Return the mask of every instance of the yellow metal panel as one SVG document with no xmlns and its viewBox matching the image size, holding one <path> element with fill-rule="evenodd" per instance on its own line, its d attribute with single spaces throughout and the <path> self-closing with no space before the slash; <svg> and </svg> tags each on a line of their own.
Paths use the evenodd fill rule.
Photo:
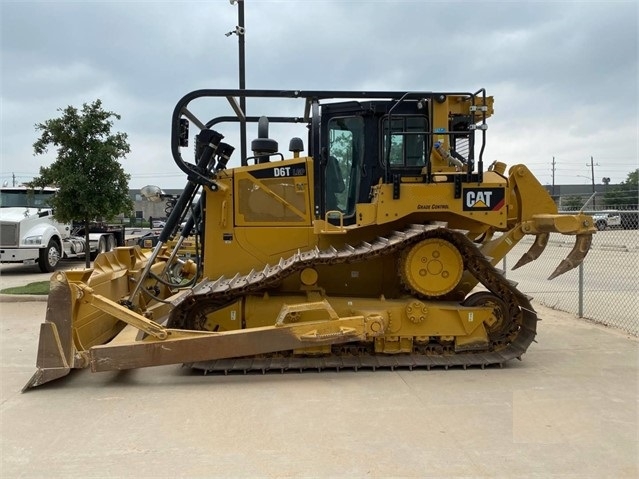
<svg viewBox="0 0 639 479">
<path fill-rule="evenodd" d="M 376 199 L 377 203 L 377 224 L 385 224 L 412 215 L 416 218 L 412 222 L 420 222 L 422 216 L 424 221 L 446 221 L 454 228 L 462 228 L 471 230 L 475 227 L 483 228 L 487 225 L 499 228 L 505 228 L 507 221 L 507 208 L 505 204 L 496 211 L 464 211 L 464 198 L 454 199 L 454 185 L 450 183 L 433 183 L 428 185 L 408 183 L 401 183 L 400 199 L 393 199 L 393 185 L 387 184 L 379 186 L 379 193 Z M 500 183 L 482 183 L 481 188 L 504 188 L 506 184 L 505 180 Z"/>
<path fill-rule="evenodd" d="M 243 329 L 243 301 L 239 300 L 216 311 L 207 315 L 207 320 L 205 324 L 205 329 L 207 330 L 219 332 Z"/>
<path fill-rule="evenodd" d="M 310 225 L 312 216 L 310 195 L 312 176 L 309 172 L 312 168 L 313 163 L 307 158 L 299 158 L 278 162 L 272 162 L 255 165 L 236 170 L 234 179 L 235 183 L 235 226 L 261 226 Z"/>
<path fill-rule="evenodd" d="M 356 217 L 358 226 L 365 226 L 375 224 L 377 217 L 377 204 L 356 204 Z"/>
</svg>

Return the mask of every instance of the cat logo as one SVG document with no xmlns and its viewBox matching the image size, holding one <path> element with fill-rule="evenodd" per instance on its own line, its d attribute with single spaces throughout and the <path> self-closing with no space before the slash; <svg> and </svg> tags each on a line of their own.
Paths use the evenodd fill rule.
<svg viewBox="0 0 639 479">
<path fill-rule="evenodd" d="M 462 197 L 464 202 L 463 207 L 463 211 L 497 211 L 505 205 L 505 188 L 464 188 Z"/>
</svg>

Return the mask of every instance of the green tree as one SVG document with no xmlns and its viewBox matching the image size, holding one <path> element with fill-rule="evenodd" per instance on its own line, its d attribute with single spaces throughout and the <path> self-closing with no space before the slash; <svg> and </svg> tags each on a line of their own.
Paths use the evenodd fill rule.
<svg viewBox="0 0 639 479">
<path fill-rule="evenodd" d="M 133 206 L 128 194 L 128 182 L 130 175 L 124 172 L 118 160 L 130 152 L 126 133 L 112 133 L 113 118 L 120 120 L 120 115 L 103 109 L 101 100 L 97 99 L 91 104 L 83 104 L 81 112 L 71 106 L 57 111 L 63 112 L 61 116 L 35 125 L 36 131 L 40 131 L 40 137 L 33 145 L 35 155 L 45 154 L 51 145 L 57 148 L 57 159 L 49 166 L 40 168 L 40 175 L 31 182 L 31 186 L 38 187 L 50 185 L 58 187 L 59 191 L 53 199 L 54 217 L 61 222 L 82 221 L 84 225 L 85 237 L 88 246 L 89 238 L 89 223 L 99 218 L 112 219 L 116 214 L 130 212 Z M 90 267 L 90 257 L 87 251 L 86 258 L 86 266 Z"/>
<path fill-rule="evenodd" d="M 636 209 L 639 204 L 639 168 L 627 174 L 627 178 L 625 181 L 611 188 L 605 193 L 604 198 L 605 203 L 607 206 L 627 208 L 632 209 Z"/>
<path fill-rule="evenodd" d="M 561 205 L 561 209 L 568 211 L 573 211 L 580 210 L 583 205 L 585 200 L 581 196 L 577 196 L 573 195 L 574 196 L 569 196 L 562 198 Z"/>
</svg>

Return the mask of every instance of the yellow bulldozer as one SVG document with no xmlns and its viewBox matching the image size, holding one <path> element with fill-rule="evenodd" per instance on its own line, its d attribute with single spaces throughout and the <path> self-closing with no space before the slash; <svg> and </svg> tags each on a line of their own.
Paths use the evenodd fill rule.
<svg viewBox="0 0 639 479">
<path fill-rule="evenodd" d="M 93 372 L 182 363 L 203 371 L 231 372 L 377 368 L 486 367 L 521 357 L 535 337 L 537 316 L 528 298 L 494 266 L 526 235 L 534 235 L 536 240 L 515 268 L 534 260 L 542 253 L 551 232 L 576 236 L 575 246 L 552 274 L 551 279 L 579 265 L 587 254 L 595 228 L 590 215 L 560 215 L 550 196 L 525 165 L 484 164 L 488 119 L 493 113 L 493 98 L 482 89 L 474 93 L 264 90 L 204 90 L 193 91 L 179 100 L 172 115 L 171 148 L 174 161 L 187 177 L 186 185 L 153 250 L 124 246 L 98 256 L 91 269 L 53 273 L 45 322 L 41 325 L 36 371 L 25 390 L 69 374 L 71 369 L 90 367 Z M 246 116 L 238 99 L 262 102 L 284 101 L 288 112 L 292 101 L 304 104 L 302 116 Z M 239 126 L 242 151 L 246 151 L 246 125 L 257 125 L 257 136 L 237 168 L 227 165 L 235 148 L 223 142 L 218 125 Z M 286 155 L 269 136 L 269 123 L 303 130 L 308 141 L 307 156 L 302 138 L 292 138 Z M 233 114 L 200 120 L 191 104 L 203 112 L 213 101 L 230 104 Z M 176 253 L 188 237 L 198 253 L 186 260 Z M 196 156 L 191 163 L 181 153 L 191 142 Z"/>
</svg>

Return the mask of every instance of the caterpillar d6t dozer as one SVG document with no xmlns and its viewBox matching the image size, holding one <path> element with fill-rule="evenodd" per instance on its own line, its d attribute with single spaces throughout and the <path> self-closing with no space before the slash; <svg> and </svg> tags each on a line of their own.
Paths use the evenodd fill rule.
<svg viewBox="0 0 639 479">
<path fill-rule="evenodd" d="M 36 371 L 25 389 L 59 378 L 78 367 L 102 371 L 181 363 L 207 371 L 393 368 L 488 366 L 521 357 L 535 337 L 537 318 L 528 298 L 494 267 L 526 234 L 537 238 L 515 267 L 536 259 L 542 253 L 551 232 L 576 236 L 574 248 L 551 275 L 551 279 L 582 263 L 595 231 L 590 215 L 559 215 L 553 201 L 525 165 L 484 164 L 488 118 L 493 114 L 493 99 L 482 89 L 475 93 L 230 90 L 199 90 L 182 97 L 172 114 L 172 158 L 188 180 L 153 250 L 125 246 L 99 256 L 91 269 L 55 273 L 52 277 L 46 320 L 41 326 Z M 305 103 L 302 116 L 246 116 L 241 106 L 246 99 L 262 104 L 285 103 L 281 111 L 290 111 L 291 102 Z M 290 140 L 290 154 L 280 154 L 277 142 L 269 137 L 269 123 L 290 130 L 300 126 L 307 138 L 307 157 L 300 137 Z M 233 149 L 216 129 L 237 127 L 242 148 L 241 166 L 232 169 L 227 165 Z M 199 119 L 190 104 L 198 99 L 198 112 L 214 98 L 230 104 L 230 115 Z M 186 237 L 196 245 L 197 254 L 188 260 L 178 253 Z M 246 124 L 257 126 L 257 138 L 251 142 L 252 153 L 246 154 Z M 184 160 L 181 153 L 191 142 L 196 155 L 192 163 Z M 146 195 L 158 194 L 148 187 Z"/>
</svg>

